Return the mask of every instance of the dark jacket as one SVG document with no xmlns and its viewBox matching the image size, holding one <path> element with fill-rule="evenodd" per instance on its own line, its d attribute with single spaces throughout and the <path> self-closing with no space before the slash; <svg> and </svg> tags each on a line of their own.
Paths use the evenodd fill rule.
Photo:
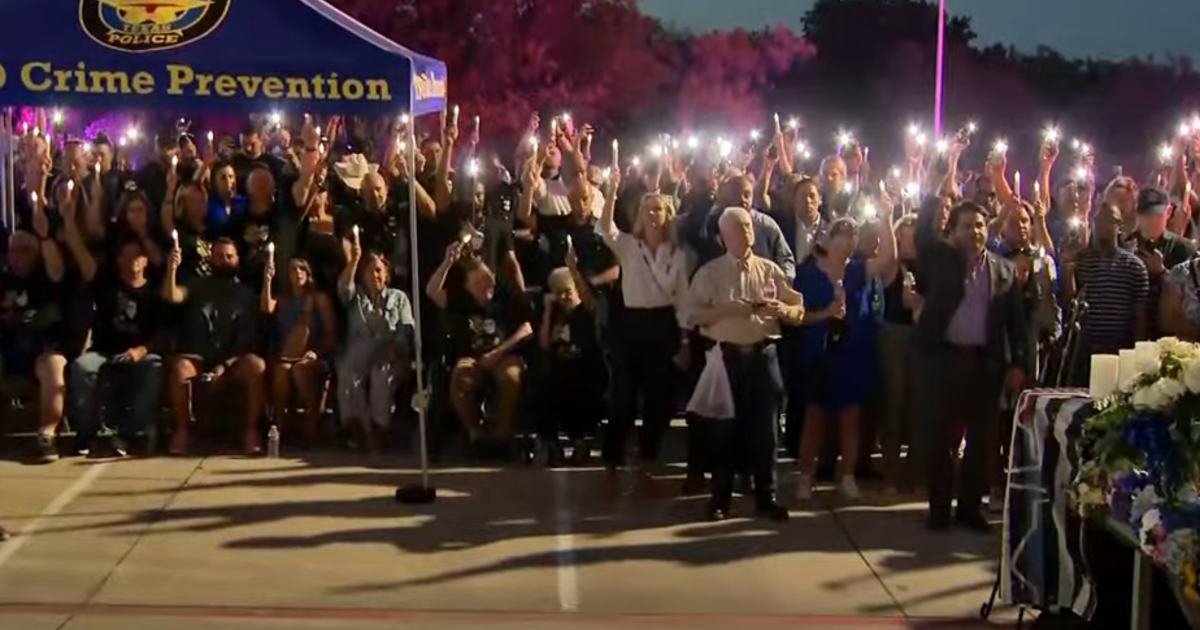
<svg viewBox="0 0 1200 630">
<path fill-rule="evenodd" d="M 252 289 L 237 280 L 218 276 L 194 278 L 187 285 L 187 296 L 181 307 L 181 319 L 178 344 L 180 353 L 200 356 L 207 363 L 222 362 L 255 351 L 258 316 L 258 297 Z"/>
<path fill-rule="evenodd" d="M 968 263 L 960 251 L 939 233 L 937 225 L 938 211 L 931 205 L 925 205 L 918 218 L 915 237 L 918 259 L 922 273 L 918 280 L 918 290 L 924 299 L 924 305 L 914 331 L 914 342 L 920 350 L 933 351 L 947 346 L 945 339 L 948 327 L 965 294 Z M 1019 288 L 1017 270 L 1012 263 L 990 252 L 986 252 L 990 291 L 990 301 L 987 316 L 988 336 L 987 355 L 996 368 L 1019 367 L 1032 377 L 1034 373 L 1033 359 L 1028 351 L 1030 347 L 1024 294 Z"/>
</svg>

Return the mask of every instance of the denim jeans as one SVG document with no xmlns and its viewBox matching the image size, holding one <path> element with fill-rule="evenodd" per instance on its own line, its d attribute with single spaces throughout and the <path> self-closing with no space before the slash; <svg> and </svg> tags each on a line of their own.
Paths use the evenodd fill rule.
<svg viewBox="0 0 1200 630">
<path fill-rule="evenodd" d="M 123 376 L 128 375 L 132 397 L 132 414 L 116 413 L 117 423 L 116 430 L 123 436 L 134 436 L 150 427 L 161 410 L 164 371 L 162 358 L 154 354 L 148 354 L 138 361 L 129 363 L 113 363 L 112 357 L 95 352 L 86 352 L 70 363 L 67 370 L 68 397 L 70 401 L 69 416 L 80 442 L 86 444 L 99 432 L 101 400 L 98 384 L 101 373 L 120 370 Z"/>
</svg>

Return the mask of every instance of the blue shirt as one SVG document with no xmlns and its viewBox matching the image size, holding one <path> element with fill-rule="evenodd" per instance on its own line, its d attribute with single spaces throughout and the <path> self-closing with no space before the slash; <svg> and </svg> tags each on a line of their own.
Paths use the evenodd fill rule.
<svg viewBox="0 0 1200 630">
<path fill-rule="evenodd" d="M 206 232 L 209 237 L 214 237 L 223 233 L 226 226 L 232 218 L 246 213 L 247 207 L 247 198 L 238 194 L 233 196 L 228 207 L 219 196 L 213 194 L 210 198 L 205 219 Z"/>
</svg>

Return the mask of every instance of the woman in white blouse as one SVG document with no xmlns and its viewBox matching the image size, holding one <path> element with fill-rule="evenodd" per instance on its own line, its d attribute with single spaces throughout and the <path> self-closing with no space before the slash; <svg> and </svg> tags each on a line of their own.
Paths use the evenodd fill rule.
<svg viewBox="0 0 1200 630">
<path fill-rule="evenodd" d="M 615 490 L 624 461 L 625 445 L 641 404 L 643 423 L 638 438 L 638 491 L 644 494 L 652 494 L 652 467 L 657 459 L 661 437 L 675 412 L 676 357 L 686 353 L 686 322 L 676 305 L 686 293 L 687 282 L 685 253 L 673 242 L 674 200 L 664 194 L 647 194 L 639 203 L 632 233 L 619 232 L 614 223 L 619 175 L 616 168 L 610 174 L 610 190 L 597 228 L 618 259 L 621 272 L 620 279 L 625 308 L 611 327 L 615 343 L 613 362 L 613 397 L 608 430 L 604 438 L 603 457 L 609 473 L 609 480 Z"/>
</svg>

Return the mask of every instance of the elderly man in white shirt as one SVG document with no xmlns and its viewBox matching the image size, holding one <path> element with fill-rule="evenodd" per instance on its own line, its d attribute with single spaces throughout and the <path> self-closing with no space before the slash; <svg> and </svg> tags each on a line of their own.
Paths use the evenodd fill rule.
<svg viewBox="0 0 1200 630">
<path fill-rule="evenodd" d="M 709 360 L 723 360 L 733 398 L 733 419 L 712 419 L 709 432 L 714 467 L 709 519 L 721 521 L 730 515 L 734 471 L 747 470 L 752 474 L 757 512 L 760 517 L 778 521 L 788 520 L 788 511 L 777 503 L 775 481 L 776 426 L 783 387 L 775 345 L 780 333 L 780 324 L 799 325 L 804 315 L 803 299 L 777 264 L 754 253 L 754 223 L 749 211 L 739 207 L 726 208 L 718 222 L 726 254 L 703 265 L 694 275 L 688 294 L 688 314 L 693 324 L 700 326 L 702 336 L 718 345 L 719 358 L 710 353 Z"/>
</svg>

